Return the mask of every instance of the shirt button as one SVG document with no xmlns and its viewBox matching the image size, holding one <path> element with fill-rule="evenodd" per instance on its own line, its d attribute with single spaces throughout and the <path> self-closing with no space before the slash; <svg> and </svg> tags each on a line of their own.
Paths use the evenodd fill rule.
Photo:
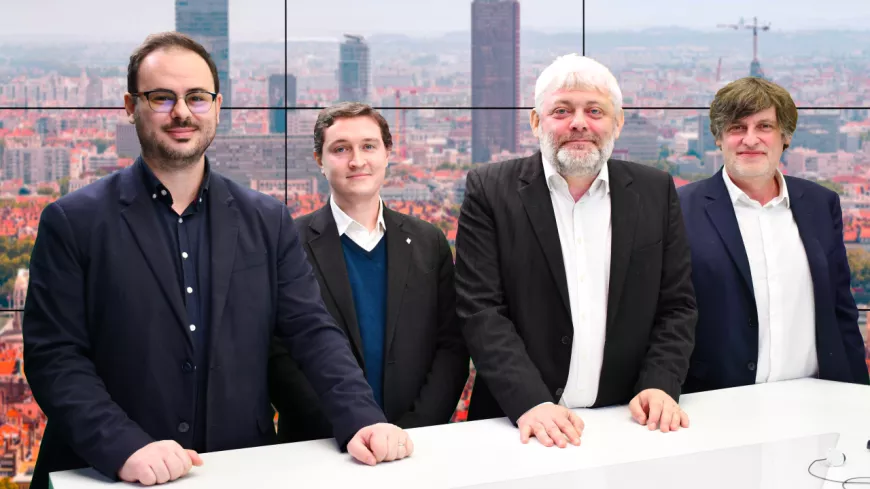
<svg viewBox="0 0 870 489">
<path fill-rule="evenodd" d="M 577 238 L 576 241 L 576 243 L 579 244 L 577 245 L 582 244 L 582 240 L 581 238 Z"/>
<path fill-rule="evenodd" d="M 190 428 L 189 424 L 185 422 L 181 422 L 178 426 L 178 428 L 177 428 L 179 432 L 184 433 L 188 432 Z"/>
<path fill-rule="evenodd" d="M 189 327 L 192 332 L 196 330 L 196 326 L 193 324 L 192 323 Z"/>
<path fill-rule="evenodd" d="M 754 362 L 750 362 L 747 364 L 747 368 L 751 371 L 755 371 L 756 369 L 756 363 Z"/>
<path fill-rule="evenodd" d="M 183 371 L 185 372 L 189 372 L 193 370 L 193 365 L 189 362 L 185 362 L 182 367 Z"/>
<path fill-rule="evenodd" d="M 186 252 L 182 252 L 182 257 L 185 259 L 189 258 L 188 257 L 188 253 Z"/>
<path fill-rule="evenodd" d="M 168 192 L 164 189 L 165 190 L 161 190 L 161 195 L 165 196 L 167 193 Z"/>
<path fill-rule="evenodd" d="M 567 345 L 570 343 L 570 338 L 566 335 L 565 337 L 564 335 L 561 339 L 562 344 Z"/>
<path fill-rule="evenodd" d="M 193 291 L 192 287 L 187 287 L 187 289 L 186 289 L 189 294 L 193 292 Z"/>
<path fill-rule="evenodd" d="M 183 223 L 183 219 L 181 218 L 179 218 L 178 221 L 178 223 Z"/>
<path fill-rule="evenodd" d="M 152 199 L 156 199 L 157 198 L 157 194 L 152 194 Z"/>
<path fill-rule="evenodd" d="M 564 390 L 563 388 L 558 388 L 555 392 L 555 396 L 557 399 L 562 397 Z"/>
</svg>

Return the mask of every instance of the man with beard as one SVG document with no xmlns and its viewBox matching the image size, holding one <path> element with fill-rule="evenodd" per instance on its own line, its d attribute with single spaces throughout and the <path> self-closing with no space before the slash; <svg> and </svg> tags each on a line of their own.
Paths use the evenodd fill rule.
<svg viewBox="0 0 870 489">
<path fill-rule="evenodd" d="M 469 408 L 469 420 L 505 416 L 518 426 L 523 444 L 533 435 L 545 446 L 579 444 L 584 424 L 571 409 L 628 403 L 634 420 L 652 430 L 671 431 L 688 426 L 688 416 L 677 403 L 693 346 L 694 327 L 697 316 L 691 280 L 689 251 L 674 183 L 668 174 L 650 167 L 609 158 L 624 123 L 621 92 L 613 75 L 601 63 L 573 54 L 559 58 L 538 77 L 530 122 L 542 150 L 530 157 L 482 166 L 469 172 L 456 243 L 457 309 L 477 374 Z"/>
<path fill-rule="evenodd" d="M 798 111 L 790 94 L 782 87 L 763 79 L 748 77 L 730 83 L 717 92 L 710 109 L 710 130 L 723 155 L 724 167 L 714 176 L 682 187 L 679 192 L 692 251 L 693 281 L 699 307 L 696 344 L 683 390 L 693 392 L 809 377 L 867 385 L 868 379 L 864 345 L 858 324 L 858 310 L 850 289 L 851 277 L 843 236 L 842 213 L 838 194 L 814 182 L 782 174 L 779 168 L 782 153 L 788 147 L 798 123 Z"/>
<path fill-rule="evenodd" d="M 265 445 L 276 440 L 267 388 L 267 356 L 273 334 L 285 345 L 319 396 L 338 443 L 360 461 L 370 464 L 409 456 L 414 448 L 405 432 L 385 420 L 343 334 L 322 303 L 317 283 L 287 208 L 275 199 L 245 188 L 214 172 L 204 154 L 215 135 L 221 103 L 216 66 L 202 45 L 177 32 L 150 36 L 130 57 L 125 105 L 129 121 L 135 124 L 143 152 L 135 164 L 56 201 L 43 211 L 31 260 L 30 281 L 23 322 L 25 372 L 33 393 L 48 419 L 31 488 L 47 488 L 49 472 L 91 466 L 108 477 L 148 485 L 175 480 L 203 462 L 197 453 Z"/>
</svg>

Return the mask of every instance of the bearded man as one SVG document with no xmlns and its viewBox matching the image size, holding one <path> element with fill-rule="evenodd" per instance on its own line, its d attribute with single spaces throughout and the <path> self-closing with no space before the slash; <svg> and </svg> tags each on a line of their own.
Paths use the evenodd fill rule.
<svg viewBox="0 0 870 489">
<path fill-rule="evenodd" d="M 688 415 L 677 405 L 693 348 L 697 313 L 691 277 L 690 253 L 675 185 L 668 174 L 650 167 L 609 158 L 624 124 L 621 90 L 610 70 L 592 59 L 573 54 L 560 57 L 542 72 L 535 86 L 535 107 L 530 116 L 531 128 L 540 141 L 540 151 L 529 157 L 481 166 L 469 172 L 456 238 L 457 312 L 478 375 L 469 407 L 469 420 L 506 416 L 518 426 L 523 444 L 533 435 L 545 446 L 579 445 L 584 423 L 571 409 L 628 403 L 633 419 L 642 425 L 665 432 L 688 427 Z"/>
</svg>

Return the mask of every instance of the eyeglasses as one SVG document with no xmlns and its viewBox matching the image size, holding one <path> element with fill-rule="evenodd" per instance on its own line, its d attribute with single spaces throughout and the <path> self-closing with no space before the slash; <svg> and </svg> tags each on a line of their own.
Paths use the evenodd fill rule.
<svg viewBox="0 0 870 489">
<path fill-rule="evenodd" d="M 176 104 L 179 96 L 170 90 L 152 90 L 152 91 L 138 92 L 130 94 L 137 96 L 142 95 L 147 99 L 152 110 L 159 113 L 167 113 L 172 111 Z M 202 90 L 189 92 L 184 95 L 184 100 L 189 110 L 193 113 L 200 114 L 208 112 L 211 108 L 218 94 Z"/>
</svg>

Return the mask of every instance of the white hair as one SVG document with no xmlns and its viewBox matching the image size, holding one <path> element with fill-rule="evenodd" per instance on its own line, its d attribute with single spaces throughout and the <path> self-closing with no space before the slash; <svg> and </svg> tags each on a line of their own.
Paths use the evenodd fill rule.
<svg viewBox="0 0 870 489">
<path fill-rule="evenodd" d="M 622 110 L 622 94 L 615 76 L 605 66 L 591 58 L 572 53 L 557 58 L 554 62 L 544 69 L 536 81 L 535 90 L 535 110 L 540 114 L 544 98 L 552 92 L 565 89 L 593 89 L 608 94 L 617 113 Z"/>
</svg>

